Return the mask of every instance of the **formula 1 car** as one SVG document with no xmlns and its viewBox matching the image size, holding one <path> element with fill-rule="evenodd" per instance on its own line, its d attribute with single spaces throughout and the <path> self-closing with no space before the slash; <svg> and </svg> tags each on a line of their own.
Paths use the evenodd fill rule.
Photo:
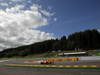
<svg viewBox="0 0 100 75">
<path fill-rule="evenodd" d="M 40 64 L 52 64 L 55 63 L 50 61 L 44 60 L 40 62 L 42 63 Z"/>
</svg>

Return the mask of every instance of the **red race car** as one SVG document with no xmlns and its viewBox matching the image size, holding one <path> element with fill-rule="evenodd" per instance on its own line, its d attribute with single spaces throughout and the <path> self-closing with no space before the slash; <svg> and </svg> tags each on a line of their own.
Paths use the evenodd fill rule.
<svg viewBox="0 0 100 75">
<path fill-rule="evenodd" d="M 53 64 L 55 62 L 46 61 L 48 60 L 44 60 L 40 62 L 42 63 L 40 64 Z"/>
</svg>

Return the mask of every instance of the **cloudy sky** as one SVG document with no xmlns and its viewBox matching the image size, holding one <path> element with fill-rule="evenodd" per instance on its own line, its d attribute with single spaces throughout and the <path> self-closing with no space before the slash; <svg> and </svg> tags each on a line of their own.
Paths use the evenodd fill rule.
<svg viewBox="0 0 100 75">
<path fill-rule="evenodd" d="M 31 44 L 32 43 L 41 41 L 53 38 L 60 37 L 64 35 L 68 36 L 70 34 L 74 32 L 77 32 L 88 29 L 95 29 L 93 28 L 99 29 L 100 27 L 100 0 L 0 0 L 0 50 L 7 49 L 5 48 L 15 47 L 23 45 Z"/>
</svg>

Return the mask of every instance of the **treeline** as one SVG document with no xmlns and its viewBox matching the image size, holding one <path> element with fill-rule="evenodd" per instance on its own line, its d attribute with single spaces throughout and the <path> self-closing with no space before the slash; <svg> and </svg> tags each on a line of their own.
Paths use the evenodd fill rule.
<svg viewBox="0 0 100 75">
<path fill-rule="evenodd" d="M 4 50 L 1 52 L 0 53 L 0 57 L 7 57 L 22 56 L 26 56 L 35 54 L 39 54 L 47 52 L 56 51 L 60 50 L 62 51 L 73 50 L 71 51 L 78 50 L 82 50 L 80 51 L 85 50 L 87 50 L 100 49 L 100 32 L 99 32 L 95 29 L 91 30 L 87 30 L 82 32 L 77 32 L 70 35 L 68 37 L 64 36 L 59 39 L 54 39 L 48 40 L 41 42 L 35 43 L 30 45 L 22 46 L 15 48 L 11 48 Z"/>
</svg>

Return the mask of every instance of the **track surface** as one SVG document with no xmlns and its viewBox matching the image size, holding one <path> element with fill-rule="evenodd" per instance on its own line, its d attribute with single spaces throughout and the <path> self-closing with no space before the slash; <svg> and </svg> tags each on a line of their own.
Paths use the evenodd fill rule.
<svg viewBox="0 0 100 75">
<path fill-rule="evenodd" d="M 21 64 L 25 61 L 27 60 L 8 60 L 10 61 L 6 61 L 0 62 L 0 75 L 100 75 L 100 69 L 34 69 L 30 67 L 13 67 L 3 66 L 6 64 Z M 100 61 L 95 60 L 95 61 L 90 60 L 88 61 L 84 61 L 74 62 L 60 63 L 54 63 L 57 65 L 61 64 L 64 65 L 100 65 Z"/>
</svg>

